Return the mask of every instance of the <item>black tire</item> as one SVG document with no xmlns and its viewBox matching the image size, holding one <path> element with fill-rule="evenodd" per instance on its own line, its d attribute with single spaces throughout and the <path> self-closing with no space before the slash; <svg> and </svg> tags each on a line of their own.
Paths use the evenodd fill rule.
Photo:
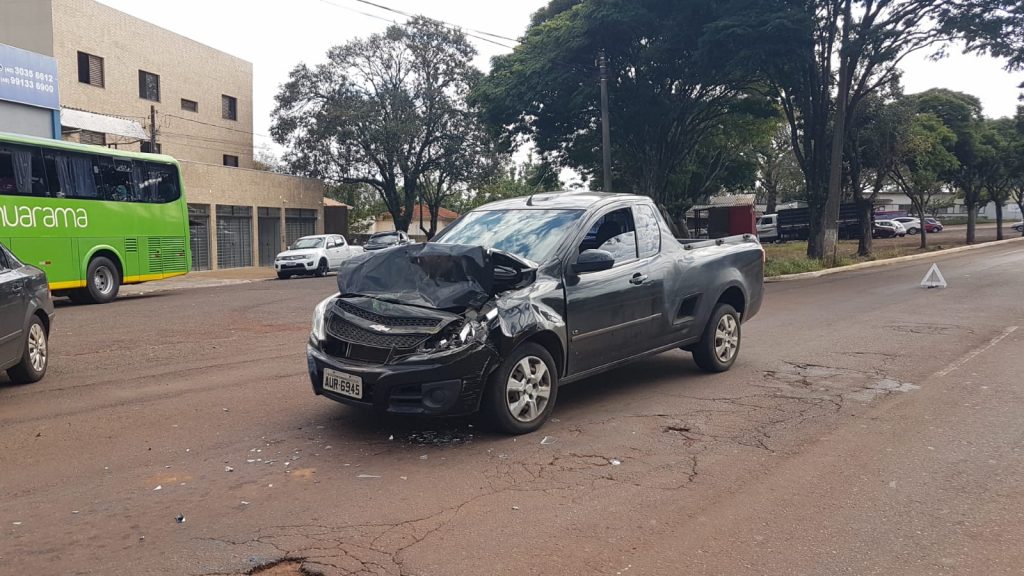
<svg viewBox="0 0 1024 576">
<path fill-rule="evenodd" d="M 98 304 L 109 303 L 115 299 L 119 291 L 121 279 L 120 270 L 111 260 L 103 256 L 97 256 L 90 261 L 86 276 L 86 287 L 82 292 L 82 300 L 87 303 Z"/>
<path fill-rule="evenodd" d="M 917 228 L 911 228 L 907 230 L 907 234 L 911 235 L 912 236 L 917 235 L 919 231 L 918 230 Z"/>
<path fill-rule="evenodd" d="M 277 272 L 277 278 L 281 280 L 286 280 L 291 278 L 291 273 L 285 272 L 279 272 L 281 271 Z"/>
<path fill-rule="evenodd" d="M 483 401 L 483 415 L 489 424 L 493 425 L 503 432 L 514 435 L 526 434 L 537 430 L 546 422 L 553 410 L 556 402 L 558 389 L 558 376 L 552 356 L 545 348 L 535 343 L 528 342 L 516 348 L 492 374 L 487 383 Z M 531 392 L 515 392 L 508 388 L 513 373 L 517 371 L 521 362 L 525 360 L 530 364 L 530 358 L 543 363 L 546 369 L 548 396 L 543 406 L 532 419 L 524 422 L 522 411 L 519 418 L 513 415 L 510 405 L 511 394 L 520 394 L 519 399 Z M 535 408 L 538 396 L 531 395 Z M 545 389 L 542 383 L 534 392 Z M 532 374 L 538 374 L 534 367 Z M 528 406 L 524 404 L 523 409 L 528 410 Z"/>
<path fill-rule="evenodd" d="M 329 268 L 328 263 L 326 259 L 321 259 L 315 271 L 315 277 L 323 277 L 327 275 Z"/>
<path fill-rule="evenodd" d="M 701 340 L 693 346 L 692 353 L 695 362 L 702 371 L 714 373 L 725 372 L 731 368 L 739 354 L 741 341 L 741 331 L 740 316 L 731 305 L 719 303 L 714 309 L 704 330 Z M 726 342 L 718 342 L 718 328 L 726 316 L 731 316 L 734 327 L 735 340 L 732 344 L 730 354 L 724 360 L 719 353 L 719 347 Z"/>
<path fill-rule="evenodd" d="M 37 316 L 33 316 L 26 333 L 22 357 L 18 364 L 7 370 L 8 375 L 13 382 L 19 384 L 27 384 L 36 382 L 42 379 L 45 374 L 48 363 L 48 333 L 41 319 Z"/>
</svg>

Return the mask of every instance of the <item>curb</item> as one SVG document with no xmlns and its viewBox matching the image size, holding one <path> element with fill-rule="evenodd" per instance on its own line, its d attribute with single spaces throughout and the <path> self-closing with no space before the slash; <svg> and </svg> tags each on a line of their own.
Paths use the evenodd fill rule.
<svg viewBox="0 0 1024 576">
<path fill-rule="evenodd" d="M 860 263 L 847 266 L 833 268 L 812 272 L 768 277 L 764 279 L 764 283 L 775 283 L 817 278 L 835 274 L 879 267 L 906 262 L 922 260 L 984 248 L 1020 242 L 1024 241 L 1024 237 L 1018 237 L 1009 239 L 940 250 L 926 253 Z"/>
<path fill-rule="evenodd" d="M 132 286 L 126 286 L 122 287 L 122 291 L 128 287 L 129 292 L 124 292 L 126 296 L 134 296 L 164 292 L 232 286 L 268 281 L 272 280 L 272 278 L 258 278 L 256 279 L 224 279 L 201 284 L 175 285 L 160 285 L 156 283 L 145 283 Z"/>
</svg>

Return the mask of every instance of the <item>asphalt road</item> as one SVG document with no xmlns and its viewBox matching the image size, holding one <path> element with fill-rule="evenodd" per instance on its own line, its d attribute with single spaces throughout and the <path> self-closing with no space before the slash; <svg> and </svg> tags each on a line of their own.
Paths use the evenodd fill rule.
<svg viewBox="0 0 1024 576">
<path fill-rule="evenodd" d="M 666 575 L 1021 574 L 1024 562 L 1024 307 L 1024 244 L 1016 243 L 935 258 L 951 286 L 943 291 L 917 287 L 931 261 L 769 285 L 764 309 L 745 329 L 740 362 L 726 375 L 701 375 L 685 352 L 672 352 L 563 389 L 553 421 L 538 433 L 513 439 L 482 432 L 470 422 L 383 421 L 312 395 L 302 353 L 312 306 L 332 291 L 333 279 L 299 279 L 129 297 L 101 307 L 60 306 L 52 342 L 53 361 L 47 379 L 32 386 L 0 386 L 0 574 L 239 574 L 288 557 L 273 573 L 374 574 L 433 575 L 559 574 Z"/>
</svg>

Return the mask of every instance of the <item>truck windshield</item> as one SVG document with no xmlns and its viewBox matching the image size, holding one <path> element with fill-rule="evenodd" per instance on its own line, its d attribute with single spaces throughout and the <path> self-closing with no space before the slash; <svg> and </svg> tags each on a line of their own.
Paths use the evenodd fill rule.
<svg viewBox="0 0 1024 576">
<path fill-rule="evenodd" d="M 323 238 L 310 238 L 301 238 L 294 243 L 293 249 L 307 249 L 320 248 L 323 244 Z"/>
<path fill-rule="evenodd" d="M 539 263 L 544 262 L 581 216 L 582 211 L 576 210 L 482 210 L 469 213 L 444 231 L 436 241 L 445 244 L 477 245 L 499 250 Z"/>
</svg>

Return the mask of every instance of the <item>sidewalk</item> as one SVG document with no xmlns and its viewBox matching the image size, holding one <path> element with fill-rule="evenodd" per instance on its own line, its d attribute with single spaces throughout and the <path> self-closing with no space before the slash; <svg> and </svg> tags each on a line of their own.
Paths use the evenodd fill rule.
<svg viewBox="0 0 1024 576">
<path fill-rule="evenodd" d="M 136 285 L 124 286 L 120 289 L 121 294 L 134 295 L 183 289 L 204 288 L 258 282 L 277 278 L 275 271 L 272 267 L 263 268 L 255 267 L 209 271 L 191 272 L 186 275 L 158 281 L 154 281 Z"/>
</svg>

